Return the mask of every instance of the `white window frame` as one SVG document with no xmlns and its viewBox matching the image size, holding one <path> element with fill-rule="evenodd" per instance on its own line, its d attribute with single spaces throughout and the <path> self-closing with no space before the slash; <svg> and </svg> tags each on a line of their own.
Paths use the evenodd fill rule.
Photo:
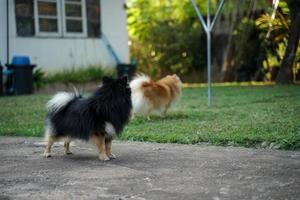
<svg viewBox="0 0 300 200">
<path fill-rule="evenodd" d="M 82 17 L 67 17 L 65 11 L 65 7 L 66 1 L 64 0 L 62 2 L 62 18 L 63 36 L 68 37 L 87 37 L 87 23 L 86 8 L 86 4 L 85 0 L 81 0 L 80 2 L 66 2 L 69 4 L 81 5 Z M 67 28 L 66 21 L 68 19 L 72 19 L 76 20 L 81 19 L 82 23 L 82 28 L 83 32 L 79 33 L 75 32 L 67 32 Z"/>
<path fill-rule="evenodd" d="M 36 36 L 45 37 L 87 37 L 87 22 L 86 9 L 86 5 L 85 0 L 81 0 L 80 2 L 75 2 L 73 3 L 69 2 L 67 3 L 75 4 L 79 4 L 81 5 L 82 13 L 82 17 L 66 17 L 65 8 L 65 0 L 34 0 L 34 23 L 36 32 L 35 34 Z M 39 15 L 38 10 L 38 3 L 40 2 L 55 2 L 56 4 L 57 17 Z M 57 18 L 58 31 L 56 32 L 46 32 L 40 31 L 39 18 L 41 17 L 47 19 L 55 19 Z M 79 33 L 75 32 L 67 32 L 66 21 L 68 19 L 81 19 L 82 20 L 83 32 Z"/>
<path fill-rule="evenodd" d="M 49 37 L 47 36 L 54 37 L 60 37 L 62 36 L 62 32 L 61 15 L 61 5 L 60 1 L 56 0 L 34 0 L 34 12 L 36 36 Z M 57 17 L 45 16 L 39 15 L 38 10 L 38 3 L 40 2 L 55 2 L 56 4 Z M 41 16 L 46 19 L 53 19 L 57 18 L 57 22 L 58 30 L 57 32 L 46 32 L 40 31 L 39 19 L 40 17 Z"/>
</svg>

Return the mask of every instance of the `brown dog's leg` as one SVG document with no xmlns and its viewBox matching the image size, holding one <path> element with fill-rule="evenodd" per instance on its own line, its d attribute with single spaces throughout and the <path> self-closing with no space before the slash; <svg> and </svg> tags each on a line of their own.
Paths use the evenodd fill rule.
<svg viewBox="0 0 300 200">
<path fill-rule="evenodd" d="M 112 138 L 106 138 L 105 140 L 106 152 L 108 157 L 112 159 L 116 158 L 116 157 L 112 152 Z"/>
<path fill-rule="evenodd" d="M 168 110 L 170 106 L 170 103 L 168 103 L 165 107 L 161 109 L 161 111 L 160 115 L 163 119 L 164 118 L 166 117 L 166 113 Z"/>
<path fill-rule="evenodd" d="M 59 139 L 55 136 L 48 136 L 47 143 L 44 153 L 44 156 L 47 157 L 51 157 L 51 148 L 55 141 L 56 141 Z"/>
<path fill-rule="evenodd" d="M 99 155 L 99 159 L 105 161 L 106 161 L 110 160 L 106 153 L 105 137 L 100 135 L 99 136 L 95 135 L 93 138 L 94 141 L 98 150 Z"/>
<path fill-rule="evenodd" d="M 64 151 L 66 155 L 72 154 L 72 152 L 70 150 L 70 146 L 71 138 L 67 137 L 65 140 L 64 145 Z"/>
<path fill-rule="evenodd" d="M 148 121 L 152 120 L 150 118 L 150 114 L 151 110 L 149 110 L 144 113 L 144 118 L 148 120 Z"/>
</svg>

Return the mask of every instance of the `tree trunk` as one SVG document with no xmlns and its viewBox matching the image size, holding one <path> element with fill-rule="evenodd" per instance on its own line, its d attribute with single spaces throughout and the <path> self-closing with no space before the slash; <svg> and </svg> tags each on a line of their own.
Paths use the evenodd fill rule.
<svg viewBox="0 0 300 200">
<path fill-rule="evenodd" d="M 299 42 L 300 34 L 300 5 L 298 1 L 290 0 L 291 1 L 287 1 L 289 9 L 290 9 L 291 23 L 289 31 L 288 43 L 285 52 L 281 65 L 280 70 L 277 76 L 276 81 L 277 84 L 289 84 L 293 83 L 293 73 L 292 71 L 293 65 Z"/>
<path fill-rule="evenodd" d="M 228 36 L 228 41 L 226 46 L 224 49 L 222 58 L 223 62 L 221 70 L 221 79 L 220 77 L 221 82 L 234 81 L 234 77 L 233 60 L 234 55 L 233 54 L 233 44 L 232 46 L 233 40 L 233 34 L 232 34 L 237 23 L 238 8 L 241 6 L 242 2 L 242 1 L 237 0 L 233 2 L 236 3 L 236 7 L 234 7 L 235 9 L 230 13 L 231 17 L 230 18 L 231 20 L 229 21 L 230 25 L 228 30 L 229 30 L 227 34 Z"/>
</svg>

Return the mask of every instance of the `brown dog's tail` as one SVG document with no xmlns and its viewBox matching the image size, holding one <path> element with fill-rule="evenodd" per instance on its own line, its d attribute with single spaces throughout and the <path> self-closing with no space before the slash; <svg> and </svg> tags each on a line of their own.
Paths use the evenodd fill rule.
<svg viewBox="0 0 300 200">
<path fill-rule="evenodd" d="M 152 82 L 150 77 L 146 75 L 142 74 L 140 75 L 139 75 L 135 77 L 134 78 L 130 83 L 130 86 L 131 90 L 140 90 L 141 88 L 148 87 L 146 86 L 152 83 L 150 82 Z"/>
</svg>

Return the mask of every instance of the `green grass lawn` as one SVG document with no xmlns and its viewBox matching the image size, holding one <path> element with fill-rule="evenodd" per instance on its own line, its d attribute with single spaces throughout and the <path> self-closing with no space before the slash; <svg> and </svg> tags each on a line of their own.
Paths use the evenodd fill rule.
<svg viewBox="0 0 300 200">
<path fill-rule="evenodd" d="M 150 121 L 138 117 L 130 121 L 129 125 L 125 129 L 121 138 L 125 140 L 132 140 L 156 142 L 165 142 L 191 144 L 201 143 L 202 142 L 219 145 L 243 146 L 247 147 L 272 146 L 282 149 L 300 149 L 300 86 L 237 87 L 235 87 L 213 87 L 213 105 L 209 108 L 207 105 L 206 88 L 184 88 L 182 97 L 169 111 L 166 118 L 162 119 L 157 115 L 152 115 Z M 46 113 L 45 108 L 45 104 L 50 97 L 49 95 L 32 95 L 30 96 L 6 97 L 0 97 L 0 135 L 19 136 L 43 136 L 44 117 Z"/>
</svg>

